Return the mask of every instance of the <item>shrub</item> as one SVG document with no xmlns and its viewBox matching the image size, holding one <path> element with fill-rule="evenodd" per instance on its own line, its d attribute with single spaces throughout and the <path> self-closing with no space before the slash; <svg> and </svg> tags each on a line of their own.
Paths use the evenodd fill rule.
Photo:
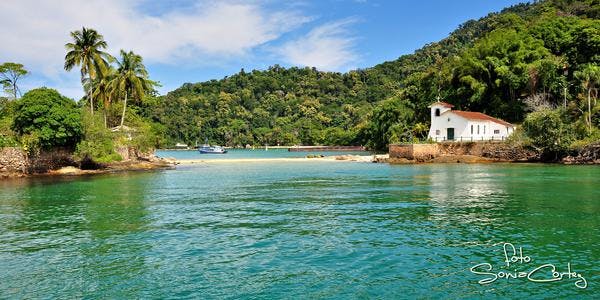
<svg viewBox="0 0 600 300">
<path fill-rule="evenodd" d="M 516 147 L 531 147 L 531 140 L 527 134 L 526 135 L 525 131 L 522 126 L 518 126 L 511 135 L 507 138 L 506 142 L 510 145 Z"/>
<path fill-rule="evenodd" d="M 556 159 L 567 152 L 571 143 L 575 140 L 573 128 L 570 124 L 564 111 L 560 109 L 554 110 L 546 110 L 530 113 L 526 118 L 523 124 L 523 129 L 525 133 L 529 138 L 533 146 L 541 150 L 546 157 L 553 157 Z"/>
<path fill-rule="evenodd" d="M 0 135 L 0 148 L 9 147 L 14 147 L 18 146 L 18 144 L 16 140 L 12 136 L 8 136 Z"/>
<path fill-rule="evenodd" d="M 35 137 L 40 147 L 47 148 L 59 146 L 65 146 L 70 147 L 75 146 L 80 139 L 82 132 L 81 114 L 74 101 L 59 94 L 56 90 L 45 88 L 39 88 L 27 92 L 20 100 L 16 101 L 14 109 L 14 119 L 12 129 L 20 136 Z M 37 144 L 29 140 L 29 144 Z"/>
<path fill-rule="evenodd" d="M 369 147 L 376 150 L 385 150 L 390 143 L 409 141 L 413 141 L 412 130 L 409 124 L 414 123 L 414 114 L 413 105 L 408 101 L 397 96 L 385 100 L 381 103 L 373 110 L 372 115 L 367 126 L 363 128 L 360 134 Z"/>
<path fill-rule="evenodd" d="M 577 140 L 570 145 L 571 150 L 577 150 L 583 148 L 588 145 L 596 143 L 600 141 L 600 129 L 594 127 L 590 133 L 584 138 L 579 140 Z"/>
<path fill-rule="evenodd" d="M 153 151 L 161 141 L 157 134 L 160 129 L 159 127 L 151 126 L 153 125 L 135 114 L 133 112 L 130 116 L 131 129 L 128 133 L 127 130 L 119 132 L 120 136 L 117 144 L 125 146 L 132 147 L 142 152 L 146 152 Z"/>
<path fill-rule="evenodd" d="M 97 163 L 107 163 L 122 160 L 121 156 L 114 151 L 113 133 L 104 126 L 104 122 L 99 114 L 92 117 L 92 116 L 86 113 L 83 118 L 84 130 L 84 139 L 76 145 L 75 158 L 83 161 L 86 160 L 91 160 Z"/>
</svg>

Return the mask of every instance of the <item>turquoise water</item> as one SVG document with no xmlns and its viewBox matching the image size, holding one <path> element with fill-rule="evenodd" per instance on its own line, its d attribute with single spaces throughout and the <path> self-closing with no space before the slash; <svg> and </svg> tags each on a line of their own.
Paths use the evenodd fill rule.
<svg viewBox="0 0 600 300">
<path fill-rule="evenodd" d="M 195 150 L 157 150 L 155 154 L 161 157 L 170 157 L 180 159 L 252 159 L 275 158 L 302 158 L 308 155 L 317 155 L 332 156 L 349 154 L 350 155 L 371 155 L 371 153 L 364 151 L 351 151 L 347 152 L 339 151 L 298 152 L 290 152 L 286 149 L 271 149 L 267 150 L 263 149 L 248 150 L 240 149 L 228 149 L 228 153 L 224 154 L 202 154 Z"/>
<path fill-rule="evenodd" d="M 195 165 L 157 172 L 115 174 L 78 178 L 43 178 L 0 181 L 0 298 L 238 298 L 261 299 L 288 298 L 296 299 L 401 298 L 542 298 L 569 297 L 598 298 L 600 294 L 600 168 L 593 166 L 571 166 L 519 164 L 390 166 L 385 164 L 334 162 L 258 162 L 241 164 L 229 163 Z M 576 288 L 574 278 L 543 284 L 520 279 L 499 280 L 487 285 L 477 284 L 484 277 L 471 272 L 470 267 L 482 263 L 490 263 L 496 271 L 529 270 L 550 262 L 562 272 L 568 263 L 588 281 L 586 289 Z M 522 248 L 533 261 L 504 268 L 502 245 L 505 241 Z"/>
</svg>

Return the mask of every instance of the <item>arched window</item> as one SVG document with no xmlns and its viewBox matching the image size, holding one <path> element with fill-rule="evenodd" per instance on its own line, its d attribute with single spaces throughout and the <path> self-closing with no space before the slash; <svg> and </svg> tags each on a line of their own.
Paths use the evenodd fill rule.
<svg viewBox="0 0 600 300">
<path fill-rule="evenodd" d="M 471 134 L 475 133 L 474 132 L 474 128 L 472 124 L 471 126 Z"/>
<path fill-rule="evenodd" d="M 438 107 L 435 111 L 435 116 L 437 116 L 435 117 L 440 116 L 440 110 Z"/>
</svg>

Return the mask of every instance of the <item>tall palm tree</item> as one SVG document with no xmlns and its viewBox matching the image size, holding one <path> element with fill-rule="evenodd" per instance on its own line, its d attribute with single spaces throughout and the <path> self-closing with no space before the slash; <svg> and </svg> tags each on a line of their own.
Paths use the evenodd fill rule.
<svg viewBox="0 0 600 300">
<path fill-rule="evenodd" d="M 118 66 L 116 75 L 113 81 L 114 89 L 119 92 L 119 94 L 123 93 L 124 95 L 123 113 L 121 118 L 120 127 L 123 127 L 125 116 L 128 98 L 129 95 L 134 99 L 141 100 L 145 93 L 153 89 L 154 82 L 148 79 L 148 73 L 143 63 L 143 60 L 141 56 L 136 54 L 131 51 L 127 52 L 120 50 L 120 60 L 117 61 Z"/>
<path fill-rule="evenodd" d="M 70 33 L 75 42 L 64 44 L 67 51 L 65 58 L 64 70 L 70 71 L 74 66 L 81 66 L 81 76 L 82 84 L 85 84 L 86 75 L 89 80 L 90 87 L 87 89 L 91 112 L 93 115 L 94 109 L 92 95 L 94 81 L 106 73 L 109 62 L 113 60 L 112 56 L 101 49 L 107 49 L 107 44 L 104 40 L 103 36 L 93 29 L 83 27 L 81 31 L 77 30 Z"/>
</svg>

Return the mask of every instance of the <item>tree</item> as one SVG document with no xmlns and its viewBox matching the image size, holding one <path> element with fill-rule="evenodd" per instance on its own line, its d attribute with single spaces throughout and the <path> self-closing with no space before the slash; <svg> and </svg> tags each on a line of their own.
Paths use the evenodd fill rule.
<svg viewBox="0 0 600 300">
<path fill-rule="evenodd" d="M 534 147 L 538 148 L 547 157 L 552 157 L 556 159 L 567 150 L 574 138 L 574 130 L 566 118 L 563 110 L 559 109 L 553 110 L 544 110 L 531 113 L 526 117 L 522 127 L 527 135 L 531 140 Z"/>
<path fill-rule="evenodd" d="M 35 138 L 39 145 L 45 148 L 49 148 L 57 146 L 74 146 L 80 139 L 82 132 L 82 123 L 80 111 L 76 106 L 74 101 L 59 94 L 56 90 L 45 88 L 38 88 L 25 93 L 23 97 L 15 103 L 15 110 L 14 119 L 12 127 L 14 131 L 22 137 L 26 135 Z"/>
<path fill-rule="evenodd" d="M 17 95 L 21 95 L 20 91 L 17 84 L 20 79 L 25 76 L 29 74 L 22 64 L 7 62 L 0 65 L 0 83 L 2 83 L 6 92 L 13 95 L 13 99 L 17 99 Z"/>
<path fill-rule="evenodd" d="M 123 110 L 120 125 L 122 128 L 124 122 L 128 98 L 129 94 L 135 99 L 141 100 L 145 93 L 153 89 L 155 83 L 148 79 L 148 75 L 141 56 L 136 54 L 131 51 L 127 52 L 121 49 L 120 53 L 121 59 L 116 63 L 118 64 L 117 73 L 113 82 L 114 88 L 119 94 L 123 92 L 124 96 Z"/>
<path fill-rule="evenodd" d="M 410 125 L 414 120 L 414 114 L 411 103 L 400 97 L 395 96 L 384 101 L 374 109 L 365 133 L 368 145 L 377 150 L 385 150 L 390 143 L 411 140 L 412 138 L 412 132 Z"/>
<path fill-rule="evenodd" d="M 86 75 L 90 85 L 87 92 L 90 103 L 90 110 L 93 116 L 94 109 L 92 91 L 93 81 L 99 78 L 106 74 L 109 62 L 115 59 L 111 55 L 101 50 L 107 48 L 107 44 L 104 40 L 103 36 L 93 29 L 83 27 L 81 31 L 75 31 L 71 32 L 71 36 L 74 40 L 73 44 L 68 42 L 65 46 L 68 52 L 65 57 L 64 69 L 69 71 L 76 66 L 81 66 L 81 81 L 85 86 Z"/>
<path fill-rule="evenodd" d="M 85 82 L 90 85 L 89 89 L 92 89 L 92 97 L 98 100 L 97 101 L 102 103 L 103 109 L 104 119 L 104 123 L 105 127 L 108 127 L 108 116 L 110 107 L 115 96 L 115 91 L 113 81 L 116 77 L 116 70 L 111 66 L 109 66 L 105 75 L 97 80 L 96 79 L 94 85 L 88 80 Z"/>
<path fill-rule="evenodd" d="M 575 71 L 575 77 L 580 80 L 583 88 L 585 89 L 587 97 L 587 106 L 588 110 L 586 120 L 588 127 L 590 133 L 592 129 L 592 103 L 591 105 L 592 91 L 600 85 L 600 67 L 592 64 L 588 64 L 580 71 Z"/>
</svg>

